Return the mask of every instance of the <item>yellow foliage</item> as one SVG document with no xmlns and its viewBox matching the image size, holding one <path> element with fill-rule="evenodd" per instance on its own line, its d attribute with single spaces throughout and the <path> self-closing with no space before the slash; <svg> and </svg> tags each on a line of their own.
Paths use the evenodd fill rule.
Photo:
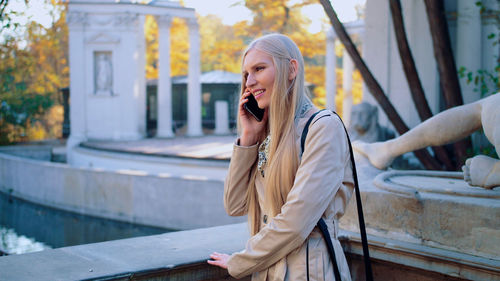
<svg viewBox="0 0 500 281">
<path fill-rule="evenodd" d="M 343 117 L 343 108 L 344 92 L 342 88 L 343 87 L 337 87 L 337 94 L 335 95 L 335 99 L 336 111 L 339 116 Z"/>
<path fill-rule="evenodd" d="M 158 38 L 158 30 L 156 21 L 153 16 L 147 15 L 145 21 L 145 28 L 144 26 L 145 31 L 146 49 L 146 79 L 154 79 L 158 78 L 158 49 L 159 45 Z"/>
<path fill-rule="evenodd" d="M 354 73 L 353 71 L 353 83 L 352 88 L 353 100 L 353 104 L 357 104 L 361 103 L 363 98 L 363 94 L 362 90 L 363 82 L 362 77 L 358 69 L 355 69 Z"/>
<path fill-rule="evenodd" d="M 62 137 L 62 126 L 64 119 L 64 109 L 62 105 L 54 105 L 46 112 L 43 120 L 45 120 L 44 125 L 46 129 L 47 127 L 48 133 L 47 135 L 54 139 L 54 137 L 58 138 Z"/>
<path fill-rule="evenodd" d="M 45 129 L 40 122 L 34 122 L 36 123 L 32 126 L 28 127 L 26 131 L 26 135 L 29 140 L 42 140 L 48 137 L 47 136 Z"/>
<path fill-rule="evenodd" d="M 189 31 L 185 20 L 178 18 L 174 18 L 172 22 L 171 31 L 171 48 L 170 52 L 171 64 L 171 76 L 183 75 L 187 75 L 188 71 L 189 49 L 189 37 L 188 33 Z"/>
<path fill-rule="evenodd" d="M 187 75 L 188 70 L 189 46 L 188 28 L 184 19 L 178 18 L 173 18 L 170 32 L 170 40 L 171 44 L 170 49 L 171 71 L 171 76 L 183 75 Z M 158 50 L 159 46 L 158 37 L 158 26 L 154 17 L 152 16 L 147 16 L 145 22 L 146 55 L 146 79 L 154 79 L 158 78 L 158 57 L 159 55 Z"/>
<path fill-rule="evenodd" d="M 344 48 L 342 44 L 343 43 L 340 43 L 337 39 L 335 42 L 335 56 L 338 57 L 342 57 L 343 55 Z"/>
<path fill-rule="evenodd" d="M 0 45 L 0 81 L 4 87 L 0 94 L 0 100 L 8 105 L 8 109 L 4 110 L 0 119 L 0 143 L 4 143 L 60 137 L 63 114 L 60 103 L 60 89 L 69 86 L 68 45 L 68 29 L 65 17 L 68 4 L 60 1 L 51 1 L 51 14 L 53 21 L 52 26 L 47 28 L 34 21 L 29 21 L 26 26 L 26 31 L 22 39 L 12 37 L 4 40 Z M 27 47 L 21 47 L 21 41 Z M 59 18 L 54 17 L 59 14 Z"/>
</svg>

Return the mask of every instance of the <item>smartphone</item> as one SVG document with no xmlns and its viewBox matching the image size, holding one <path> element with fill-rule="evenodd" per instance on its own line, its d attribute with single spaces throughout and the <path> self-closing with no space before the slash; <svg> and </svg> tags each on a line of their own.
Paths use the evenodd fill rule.
<svg viewBox="0 0 500 281">
<path fill-rule="evenodd" d="M 247 103 L 244 104 L 244 108 L 251 114 L 253 115 L 258 122 L 261 122 L 264 115 L 265 109 L 262 109 L 258 107 L 258 104 L 253 94 L 251 94 L 246 98 L 248 99 Z"/>
</svg>

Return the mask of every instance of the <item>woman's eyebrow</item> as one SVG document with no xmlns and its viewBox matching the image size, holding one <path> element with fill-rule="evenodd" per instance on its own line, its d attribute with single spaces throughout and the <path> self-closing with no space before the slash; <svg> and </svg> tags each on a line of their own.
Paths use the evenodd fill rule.
<svg viewBox="0 0 500 281">
<path fill-rule="evenodd" d="M 268 63 L 264 61 L 260 61 L 260 62 L 255 63 L 250 66 L 250 67 L 248 68 L 253 69 L 260 66 L 267 66 L 268 64 Z"/>
</svg>

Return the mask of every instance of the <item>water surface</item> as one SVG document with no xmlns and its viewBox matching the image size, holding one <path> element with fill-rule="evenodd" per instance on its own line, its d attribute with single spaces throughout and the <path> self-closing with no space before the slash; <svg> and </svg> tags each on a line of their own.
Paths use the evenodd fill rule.
<svg viewBox="0 0 500 281">
<path fill-rule="evenodd" d="M 91 243 L 127 238 L 165 233 L 173 230 L 151 227 L 105 219 L 68 212 L 31 203 L 0 192 L 0 250 L 11 254 L 38 251 L 49 248 L 56 248 Z"/>
</svg>

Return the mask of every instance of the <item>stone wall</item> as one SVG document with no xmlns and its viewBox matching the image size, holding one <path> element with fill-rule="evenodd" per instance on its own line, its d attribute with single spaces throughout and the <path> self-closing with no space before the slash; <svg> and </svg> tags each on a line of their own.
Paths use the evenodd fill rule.
<svg viewBox="0 0 500 281">
<path fill-rule="evenodd" d="M 237 224 L 156 235 L 62 248 L 27 254 L 0 257 L 0 280 L 81 280 L 86 279 L 119 280 L 233 280 L 226 271 L 207 264 L 206 261 L 212 252 L 232 253 L 241 250 L 249 236 L 246 224 Z M 500 272 L 493 262 L 483 264 L 479 259 L 472 263 L 458 253 L 434 251 L 431 247 L 414 248 L 411 244 L 369 236 L 369 240 L 374 276 L 374 280 L 394 281 L 399 280 L 500 280 Z M 359 255 L 361 248 L 357 233 L 341 231 L 339 237 L 347 257 L 353 280 L 364 280 L 363 264 Z M 249 280 L 248 276 L 242 280 Z"/>
<path fill-rule="evenodd" d="M 191 177 L 177 177 L 166 173 L 162 175 L 153 175 L 132 170 L 121 170 L 113 171 L 94 168 L 77 168 L 64 164 L 39 161 L 0 153 L 0 191 L 31 202 L 78 213 L 122 221 L 179 230 L 221 225 L 245 221 L 244 217 L 230 217 L 225 213 L 222 200 L 223 196 L 223 181 Z"/>
</svg>

